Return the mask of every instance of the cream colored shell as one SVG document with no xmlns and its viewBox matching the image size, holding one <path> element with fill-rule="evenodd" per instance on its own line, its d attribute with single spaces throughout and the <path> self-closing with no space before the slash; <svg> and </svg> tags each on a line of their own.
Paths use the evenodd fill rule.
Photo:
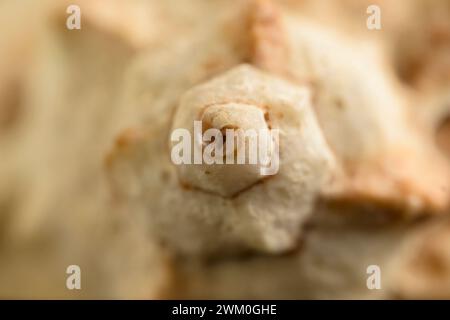
<svg viewBox="0 0 450 320">
<path fill-rule="evenodd" d="M 240 106 L 246 105 L 249 110 L 257 106 L 264 109 L 271 127 L 280 130 L 279 144 L 280 162 L 279 170 L 274 176 L 259 177 L 255 182 L 255 172 L 247 166 L 235 165 L 226 170 L 216 163 L 210 167 L 220 174 L 210 176 L 204 173 L 208 166 L 184 165 L 178 167 L 172 163 L 167 146 L 169 137 L 150 135 L 138 139 L 113 158 L 114 176 L 121 180 L 115 181 L 120 188 L 126 190 L 137 190 L 135 195 L 149 219 L 149 228 L 163 241 L 179 252 L 188 254 L 219 253 L 250 250 L 275 253 L 287 250 L 296 245 L 302 224 L 311 212 L 313 203 L 319 190 L 327 180 L 333 162 L 331 154 L 320 131 L 310 104 L 308 88 L 298 87 L 264 73 L 250 66 L 244 65 L 235 68 L 213 79 L 190 90 L 182 97 L 172 125 L 172 129 L 181 128 L 191 129 L 194 121 L 205 107 L 230 103 Z M 245 188 L 231 194 L 227 193 L 234 183 L 240 186 L 243 180 Z M 124 182 L 125 170 L 136 173 L 132 176 L 127 176 L 133 182 Z M 164 174 L 170 177 L 162 182 L 159 177 Z M 138 189 L 130 187 L 130 183 L 136 185 Z M 246 112 L 238 108 L 235 112 Z"/>
<path fill-rule="evenodd" d="M 286 63 L 290 66 L 289 76 L 299 80 L 311 82 L 314 93 L 315 110 L 325 136 L 340 163 L 342 171 L 334 184 L 325 190 L 326 196 L 339 201 L 366 201 L 400 208 L 405 213 L 415 213 L 424 211 L 441 212 L 449 206 L 450 172 L 448 165 L 436 149 L 433 143 L 420 128 L 418 119 L 411 114 L 409 103 L 404 90 L 394 76 L 381 52 L 372 45 L 352 41 L 340 34 L 333 32 L 305 19 L 301 20 L 285 16 L 284 23 L 291 52 Z"/>
</svg>

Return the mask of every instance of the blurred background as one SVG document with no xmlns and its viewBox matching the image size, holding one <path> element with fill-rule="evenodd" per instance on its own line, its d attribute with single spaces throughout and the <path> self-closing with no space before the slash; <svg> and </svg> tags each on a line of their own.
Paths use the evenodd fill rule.
<svg viewBox="0 0 450 320">
<path fill-rule="evenodd" d="M 148 239 L 145 228 L 138 220 L 120 213 L 112 200 L 103 167 L 105 158 L 119 132 L 149 115 L 147 111 L 128 106 L 122 93 L 133 62 L 136 58 L 154 50 L 162 51 L 171 44 L 195 42 L 196 35 L 215 23 L 224 15 L 239 11 L 247 1 L 203 0 L 75 0 L 0 0 L 0 298 L 161 298 L 173 296 L 174 266 L 169 257 Z M 389 64 L 414 102 L 414 110 L 443 152 L 450 156 L 450 0 L 335 0 L 281 0 L 277 3 L 292 14 L 313 19 L 323 25 L 365 42 L 370 42 L 382 49 Z M 83 281 L 82 290 L 66 290 L 66 267 L 73 264 L 81 266 Z M 382 30 L 371 31 L 366 28 L 367 6 L 377 4 L 382 10 Z M 81 30 L 67 30 L 67 6 L 77 4 L 81 10 Z"/>
</svg>

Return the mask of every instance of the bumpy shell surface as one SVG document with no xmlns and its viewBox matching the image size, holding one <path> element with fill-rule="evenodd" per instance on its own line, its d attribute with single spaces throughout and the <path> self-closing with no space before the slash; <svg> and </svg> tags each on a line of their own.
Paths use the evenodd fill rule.
<svg viewBox="0 0 450 320">
<path fill-rule="evenodd" d="M 173 129 L 184 128 L 192 131 L 193 123 L 201 112 L 218 105 L 222 106 L 216 116 L 225 110 L 244 115 L 255 108 L 263 114 L 260 119 L 269 123 L 271 128 L 280 130 L 279 145 L 279 170 L 272 176 L 261 176 L 249 166 L 220 164 L 206 165 L 184 164 L 179 167 L 170 161 L 169 136 L 162 137 L 154 134 L 161 129 L 154 128 L 147 134 L 127 142 L 113 153 L 112 161 L 114 182 L 123 191 L 137 190 L 134 196 L 141 203 L 149 218 L 149 227 L 166 243 L 183 253 L 207 253 L 231 250 L 238 251 L 251 249 L 269 252 L 280 252 L 293 247 L 297 241 L 301 224 L 310 213 L 313 202 L 320 188 L 326 181 L 332 165 L 332 156 L 321 134 L 309 101 L 309 92 L 307 88 L 297 87 L 245 65 L 235 68 L 218 77 L 191 89 L 182 97 L 172 124 Z M 255 115 L 251 113 L 252 123 L 258 123 Z M 233 108 L 233 103 L 239 104 L 240 108 Z M 237 124 L 245 122 L 242 118 Z"/>
</svg>

